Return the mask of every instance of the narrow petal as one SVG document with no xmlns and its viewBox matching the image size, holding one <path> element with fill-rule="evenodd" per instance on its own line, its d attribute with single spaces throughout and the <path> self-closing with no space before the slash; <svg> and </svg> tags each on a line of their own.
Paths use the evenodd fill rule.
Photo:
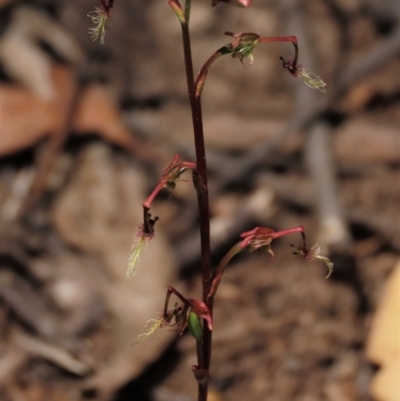
<svg viewBox="0 0 400 401">
<path fill-rule="evenodd" d="M 95 42 L 100 36 L 100 44 L 104 44 L 105 35 L 106 31 L 105 29 L 107 24 L 108 15 L 107 15 L 106 11 L 100 8 L 96 8 L 95 11 L 90 12 L 87 16 L 90 18 L 95 26 L 91 28 L 89 28 L 89 33 L 92 38 Z"/>
<path fill-rule="evenodd" d="M 147 245 L 151 238 L 151 236 L 144 234 L 142 228 L 140 228 L 138 233 L 135 237 L 132 245 L 130 258 L 129 258 L 127 271 L 126 274 L 128 278 L 132 277 L 136 274 L 138 265 L 140 260 L 140 257 L 146 249 Z"/>
<path fill-rule="evenodd" d="M 326 83 L 318 76 L 312 72 L 307 70 L 303 68 L 301 68 L 297 71 L 298 75 L 298 76 L 302 78 L 305 84 L 311 88 L 319 90 L 323 92 L 326 92 Z"/>
<path fill-rule="evenodd" d="M 155 333 L 156 330 L 162 326 L 163 322 L 163 318 L 162 317 L 158 319 L 152 319 L 148 320 L 145 326 L 145 330 L 139 335 L 138 335 L 134 344 L 136 344 L 142 341 L 150 336 Z"/>
</svg>

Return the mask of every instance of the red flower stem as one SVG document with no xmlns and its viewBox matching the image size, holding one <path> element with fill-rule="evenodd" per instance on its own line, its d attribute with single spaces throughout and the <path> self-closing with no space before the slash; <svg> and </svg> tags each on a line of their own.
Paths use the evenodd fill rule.
<svg viewBox="0 0 400 401">
<path fill-rule="evenodd" d="M 203 300 L 209 308 L 212 317 L 212 302 L 207 301 L 207 296 L 209 292 L 211 280 L 210 237 L 210 220 L 207 180 L 207 170 L 203 128 L 202 114 L 200 97 L 196 95 L 189 29 L 188 22 L 181 23 L 185 67 L 189 99 L 192 113 L 192 118 L 194 133 L 194 138 L 196 157 L 197 171 L 201 186 L 196 185 L 200 220 L 200 233 L 202 262 L 201 260 L 203 295 Z M 199 369 L 207 371 L 207 379 L 198 382 L 198 401 L 207 401 L 208 387 L 208 374 L 211 356 L 212 336 L 207 324 L 203 323 L 203 329 L 202 344 L 198 348 L 197 356 Z M 186 0 L 185 13 L 188 16 L 190 7 L 190 0 Z"/>
<path fill-rule="evenodd" d="M 297 42 L 293 42 L 293 44 L 295 48 L 295 56 L 293 60 L 292 67 L 292 68 L 296 69 L 297 65 L 298 57 L 298 47 Z"/>
<path fill-rule="evenodd" d="M 167 292 L 164 309 L 164 316 L 167 316 L 169 301 L 170 297 L 172 293 L 176 295 L 183 303 L 185 306 L 188 305 L 188 302 L 186 298 L 178 291 L 173 287 L 172 286 L 168 286 L 167 288 Z"/>
<path fill-rule="evenodd" d="M 151 216 L 149 212 L 153 201 L 157 195 L 165 186 L 165 179 L 162 179 L 157 185 L 152 192 L 148 198 L 142 203 L 143 209 L 143 232 L 147 234 L 149 234 L 153 229 L 153 227 L 150 227 L 149 222 L 150 224 L 150 218 Z"/>
<path fill-rule="evenodd" d="M 158 194 L 165 186 L 166 182 L 165 179 L 162 179 L 157 185 L 147 199 L 142 204 L 143 208 L 150 210 L 152 202 L 153 202 L 155 198 Z"/>
<path fill-rule="evenodd" d="M 260 43 L 275 42 L 288 42 L 297 43 L 297 37 L 295 36 L 279 36 L 277 37 L 261 37 L 259 40 Z"/>
<path fill-rule="evenodd" d="M 172 292 L 171 293 L 170 288 L 172 287 L 168 286 L 167 291 L 165 302 L 163 315 L 165 319 L 168 315 L 168 308 L 169 302 Z"/>
<path fill-rule="evenodd" d="M 304 228 L 303 226 L 298 226 L 293 228 L 292 228 L 276 232 L 273 233 L 272 236 L 275 239 L 284 236 L 289 235 L 295 233 L 300 233 L 302 237 L 303 241 L 303 244 L 306 248 L 306 240 Z"/>
<path fill-rule="evenodd" d="M 292 64 L 293 68 L 296 68 L 297 64 L 298 56 L 298 44 L 297 37 L 295 36 L 281 36 L 279 37 L 261 37 L 260 39 L 260 43 L 277 42 L 291 42 L 293 45 L 295 49 L 295 55 Z"/>
<path fill-rule="evenodd" d="M 185 170 L 188 169 L 195 170 L 197 167 L 196 163 L 192 162 L 184 161 L 186 162 L 182 162 L 179 164 L 180 168 L 184 168 Z"/>
<path fill-rule="evenodd" d="M 179 171 L 178 175 L 182 174 L 185 170 L 190 169 L 194 170 L 197 168 L 196 163 L 186 161 L 178 163 L 179 157 L 180 156 L 176 155 L 173 160 L 164 172 L 163 177 L 146 200 L 142 204 L 144 210 L 143 221 L 143 231 L 146 233 L 150 233 L 151 229 L 149 226 L 150 217 L 149 213 L 151 205 L 155 198 L 162 189 L 167 186 L 169 181 L 174 181 L 177 177 L 171 176 L 173 177 L 168 176 L 168 173 L 174 172 L 175 170 Z"/>
<path fill-rule="evenodd" d="M 232 52 L 226 45 L 215 52 L 206 62 L 201 69 L 197 77 L 195 84 L 195 94 L 196 98 L 200 98 L 206 79 L 210 66 L 221 56 Z"/>
<path fill-rule="evenodd" d="M 219 285 L 227 265 L 234 256 L 239 253 L 243 250 L 241 247 L 241 242 L 239 242 L 230 249 L 220 262 L 217 268 L 214 272 L 212 276 L 212 280 L 210 290 L 207 299 L 212 301 L 214 297 Z"/>
</svg>

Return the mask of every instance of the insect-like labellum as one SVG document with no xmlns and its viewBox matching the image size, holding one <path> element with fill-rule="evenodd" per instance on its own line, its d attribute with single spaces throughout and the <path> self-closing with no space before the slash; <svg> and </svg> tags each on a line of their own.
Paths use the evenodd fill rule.
<svg viewBox="0 0 400 401">
<path fill-rule="evenodd" d="M 287 69 L 291 75 L 297 78 L 299 77 L 302 78 L 304 83 L 311 88 L 319 90 L 325 93 L 326 91 L 326 83 L 318 76 L 312 72 L 300 65 L 297 65 L 293 60 L 293 63 L 290 59 L 286 61 L 283 57 L 280 57 L 282 64 L 283 68 Z"/>
</svg>

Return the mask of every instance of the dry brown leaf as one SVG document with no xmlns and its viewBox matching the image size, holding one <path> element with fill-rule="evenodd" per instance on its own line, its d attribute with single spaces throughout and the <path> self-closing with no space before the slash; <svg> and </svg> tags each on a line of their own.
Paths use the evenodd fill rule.
<svg viewBox="0 0 400 401">
<path fill-rule="evenodd" d="M 4 84 L 0 86 L 0 156 L 13 153 L 33 145 L 46 136 L 55 133 L 64 122 L 65 109 L 72 90 L 77 90 L 73 72 L 70 68 L 58 66 L 52 68 L 52 78 L 56 92 L 54 100 L 46 102 L 23 88 Z M 100 135 L 106 140 L 132 151 L 136 150 L 138 146 L 137 140 L 132 136 L 124 124 L 116 103 L 107 92 L 105 88 L 97 84 L 93 84 L 84 89 L 81 95 L 78 107 L 76 111 L 73 126 L 75 131 L 82 134 L 93 133 Z"/>
<path fill-rule="evenodd" d="M 1 94 L 0 99 L 0 157 L 26 148 L 37 142 L 48 133 L 51 124 L 49 120 L 49 113 L 46 106 L 32 95 L 24 90 L 8 85 L 1 85 L 0 90 Z"/>
<path fill-rule="evenodd" d="M 64 120 L 66 103 L 69 96 L 70 91 L 74 89 L 75 85 L 73 74 L 69 68 L 63 67 L 56 67 L 52 69 L 52 77 L 56 93 L 55 98 L 51 101 L 45 101 L 34 94 L 23 88 L 4 84 L 0 85 L 0 156 L 10 154 L 29 147 L 36 143 L 41 139 L 59 129 Z"/>
<path fill-rule="evenodd" d="M 79 105 L 74 120 L 74 127 L 77 132 L 82 134 L 91 133 L 96 133 L 108 141 L 126 148 L 133 150 L 137 148 L 137 143 L 123 122 L 121 114 L 116 103 L 104 87 L 98 84 L 94 84 L 86 88 L 82 93 Z"/>
</svg>

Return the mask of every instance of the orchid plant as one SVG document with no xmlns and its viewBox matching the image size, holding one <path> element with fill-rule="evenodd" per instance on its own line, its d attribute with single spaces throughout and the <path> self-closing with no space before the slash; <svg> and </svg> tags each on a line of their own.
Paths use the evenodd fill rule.
<svg viewBox="0 0 400 401">
<path fill-rule="evenodd" d="M 272 254 L 271 244 L 276 238 L 293 234 L 301 234 L 301 245 L 292 245 L 292 254 L 301 256 L 309 261 L 319 260 L 325 263 L 328 268 L 328 278 L 334 269 L 329 259 L 319 254 L 319 246 L 308 248 L 304 228 L 300 226 L 279 231 L 264 227 L 257 227 L 250 231 L 242 233 L 238 242 L 227 253 L 216 268 L 212 270 L 210 254 L 210 227 L 206 156 L 203 131 L 203 121 L 201 103 L 201 96 L 210 67 L 220 56 L 229 55 L 251 65 L 253 61 L 253 49 L 261 43 L 280 42 L 291 42 L 294 47 L 294 58 L 286 60 L 281 57 L 283 68 L 296 78 L 300 77 L 311 88 L 326 92 L 326 84 L 319 77 L 298 64 L 299 49 L 296 36 L 263 37 L 255 33 L 238 33 L 226 32 L 225 34 L 232 38 L 231 42 L 216 50 L 205 63 L 196 77 L 194 74 L 189 26 L 191 10 L 191 0 L 183 0 L 183 5 L 177 0 L 166 0 L 176 15 L 181 26 L 187 86 L 192 116 L 196 162 L 182 161 L 177 154 L 164 171 L 159 182 L 150 195 L 142 204 L 143 210 L 143 221 L 135 236 L 126 276 L 131 277 L 135 275 L 141 254 L 155 235 L 155 228 L 158 217 L 153 218 L 150 212 L 152 202 L 163 188 L 174 189 L 182 174 L 191 170 L 193 183 L 197 194 L 200 221 L 202 289 L 201 299 L 187 298 L 171 286 L 168 287 L 163 311 L 158 318 L 149 320 L 143 333 L 136 338 L 138 343 L 155 332 L 158 328 L 173 327 L 176 334 L 181 335 L 187 327 L 196 342 L 197 356 L 197 364 L 191 367 L 198 385 L 198 401 L 207 401 L 212 346 L 213 314 L 214 298 L 226 267 L 233 257 L 242 252 L 252 252 L 258 250 Z M 105 32 L 115 0 L 101 0 L 101 6 L 88 15 L 95 25 L 89 31 L 94 40 L 98 39 L 104 44 Z M 212 7 L 222 2 L 245 9 L 251 5 L 251 0 L 212 0 Z M 179 300 L 171 308 L 170 299 L 173 294 Z"/>
</svg>

